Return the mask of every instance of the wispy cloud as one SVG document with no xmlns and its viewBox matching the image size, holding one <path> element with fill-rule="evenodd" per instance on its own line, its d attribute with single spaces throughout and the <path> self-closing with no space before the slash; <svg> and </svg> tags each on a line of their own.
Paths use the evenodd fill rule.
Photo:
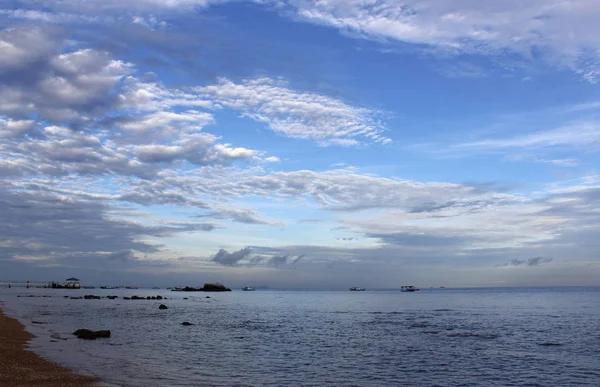
<svg viewBox="0 0 600 387">
<path fill-rule="evenodd" d="M 581 0 L 566 2 L 547 0 L 533 0 L 525 4 L 516 1 L 488 2 L 423 0 L 391 1 L 333 0 L 324 2 L 273 0 L 272 4 L 283 14 L 299 20 L 329 26 L 353 36 L 377 40 L 394 41 L 434 47 L 447 53 L 463 53 L 490 56 L 503 56 L 507 50 L 529 61 L 534 61 L 540 58 L 547 63 L 573 69 L 589 82 L 596 82 L 599 72 L 599 45 L 596 38 L 598 30 L 595 20 L 600 16 L 600 9 L 594 0 Z"/>
<path fill-rule="evenodd" d="M 287 137 L 314 140 L 323 145 L 357 145 L 362 141 L 385 143 L 392 141 L 383 135 L 384 128 L 378 117 L 381 113 L 374 110 L 352 106 L 333 98 L 314 93 L 293 91 L 284 81 L 267 78 L 246 80 L 237 84 L 227 79 L 221 79 L 217 84 L 193 89 L 203 98 L 213 100 L 217 103 L 231 109 L 239 111 L 245 116 L 257 121 L 266 123 L 272 130 Z"/>
</svg>

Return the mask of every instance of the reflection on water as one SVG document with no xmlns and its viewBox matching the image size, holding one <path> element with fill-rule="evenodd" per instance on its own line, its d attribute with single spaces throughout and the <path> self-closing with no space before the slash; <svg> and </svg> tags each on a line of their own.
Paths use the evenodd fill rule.
<svg viewBox="0 0 600 387">
<path fill-rule="evenodd" d="M 409 293 L 390 291 L 345 292 L 291 291 L 234 292 L 223 294 L 184 294 L 153 290 L 100 290 L 0 289 L 0 299 L 6 302 L 7 312 L 27 323 L 29 329 L 40 336 L 31 344 L 35 350 L 68 366 L 100 376 L 113 385 L 142 386 L 238 385 L 243 386 L 355 385 L 360 386 L 484 385 L 488 386 L 525 385 L 565 386 L 600 385 L 600 334 L 597 329 L 600 316 L 599 288 L 547 288 L 543 289 L 440 289 Z M 112 330 L 112 338 L 89 341 L 74 339 L 71 332 L 79 328 Z M 70 300 L 62 296 L 76 294 L 119 295 L 117 300 Z M 159 301 L 121 299 L 135 294 L 144 296 L 160 294 L 170 299 Z M 25 294 L 48 295 L 53 297 L 16 298 Z M 158 310 L 159 303 L 168 304 L 169 310 Z M 192 326 L 181 326 L 184 321 L 193 322 Z"/>
</svg>

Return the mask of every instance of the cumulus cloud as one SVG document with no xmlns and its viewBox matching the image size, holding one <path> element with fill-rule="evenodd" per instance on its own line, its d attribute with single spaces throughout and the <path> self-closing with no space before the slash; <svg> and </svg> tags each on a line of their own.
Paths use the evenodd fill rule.
<svg viewBox="0 0 600 387">
<path fill-rule="evenodd" d="M 54 122 L 67 123 L 79 123 L 92 120 L 108 111 L 115 100 L 114 91 L 118 81 L 132 71 L 131 64 L 111 58 L 108 53 L 92 49 L 84 49 L 68 52 L 61 52 L 63 41 L 43 28 L 34 28 L 30 30 L 18 29 L 7 29 L 0 31 L 0 57 L 6 58 L 0 64 L 0 113 L 14 119 L 39 116 L 44 119 Z"/>
<path fill-rule="evenodd" d="M 241 261 L 247 258 L 251 253 L 251 249 L 247 247 L 240 250 L 229 253 L 226 249 L 221 249 L 212 257 L 212 261 L 226 266 L 235 266 Z"/>
</svg>

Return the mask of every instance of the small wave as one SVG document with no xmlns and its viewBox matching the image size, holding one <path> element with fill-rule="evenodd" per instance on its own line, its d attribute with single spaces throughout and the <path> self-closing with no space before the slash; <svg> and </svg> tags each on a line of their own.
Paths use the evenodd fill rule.
<svg viewBox="0 0 600 387">
<path fill-rule="evenodd" d="M 500 336 L 496 334 L 477 333 L 467 332 L 460 332 L 458 333 L 453 333 L 446 335 L 449 337 L 460 337 L 467 338 L 471 337 L 485 339 L 494 339 Z"/>
<path fill-rule="evenodd" d="M 544 346 L 560 346 L 563 344 L 551 342 L 543 342 L 545 343 L 540 343 L 537 345 Z"/>
</svg>

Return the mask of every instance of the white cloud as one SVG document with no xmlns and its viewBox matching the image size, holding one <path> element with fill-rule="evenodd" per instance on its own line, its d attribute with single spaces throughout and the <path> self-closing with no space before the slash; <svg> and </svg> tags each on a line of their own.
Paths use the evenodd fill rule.
<svg viewBox="0 0 600 387">
<path fill-rule="evenodd" d="M 350 34 L 370 39 L 395 41 L 438 48 L 450 53 L 473 53 L 485 55 L 501 56 L 508 50 L 527 59 L 535 60 L 541 57 L 550 64 L 573 69 L 589 81 L 595 81 L 598 75 L 599 44 L 597 37 L 600 32 L 596 21 L 600 16 L 600 4 L 595 0 L 533 0 L 525 2 L 514 0 L 490 1 L 459 0 L 455 1 L 437 0 L 330 0 L 326 1 L 294 0 L 272 0 L 272 4 L 284 14 L 303 21 L 329 26 Z"/>
<path fill-rule="evenodd" d="M 557 147 L 578 147 L 596 149 L 600 144 L 600 123 L 591 121 L 586 122 L 570 124 L 554 129 L 517 136 L 512 138 L 483 140 L 465 143 L 456 145 L 456 148 L 470 149 L 488 149 L 486 150 L 513 148 L 534 148 Z"/>
<path fill-rule="evenodd" d="M 245 80 L 237 84 L 227 79 L 221 79 L 217 84 L 193 89 L 204 99 L 210 99 L 221 105 L 240 112 L 251 119 L 268 124 L 271 129 L 280 134 L 293 138 L 314 140 L 323 145 L 335 144 L 342 145 L 356 145 L 363 141 L 385 143 L 391 141 L 382 135 L 383 127 L 376 117 L 381 113 L 370 109 L 352 106 L 333 98 L 313 93 L 293 91 L 285 82 L 267 78 Z"/>
</svg>

